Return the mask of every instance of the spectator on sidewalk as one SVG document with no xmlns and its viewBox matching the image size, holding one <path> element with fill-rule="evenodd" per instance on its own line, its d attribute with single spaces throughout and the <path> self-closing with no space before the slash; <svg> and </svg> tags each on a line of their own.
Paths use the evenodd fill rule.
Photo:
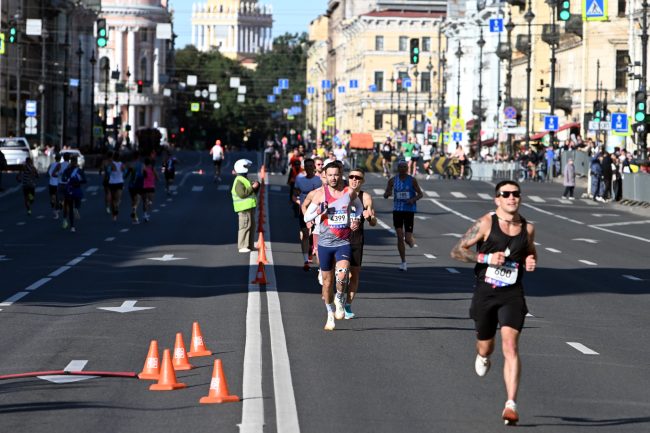
<svg viewBox="0 0 650 433">
<path fill-rule="evenodd" d="M 602 198 L 606 201 L 611 200 L 612 183 L 613 177 L 612 162 L 612 158 L 608 152 L 603 152 L 603 157 L 601 162 L 602 170 L 602 179 L 603 183 L 602 188 Z"/>
<path fill-rule="evenodd" d="M 575 181 L 575 177 L 576 177 L 574 161 L 570 158 L 564 168 L 563 175 L 563 184 L 565 188 L 563 195 L 563 198 L 567 198 L 572 200 L 576 198 L 574 197 Z"/>
<path fill-rule="evenodd" d="M 601 162 L 603 157 L 602 155 L 598 155 L 591 160 L 590 170 L 591 180 L 591 197 L 596 201 L 602 201 L 601 179 L 602 175 L 602 169 Z"/>
</svg>

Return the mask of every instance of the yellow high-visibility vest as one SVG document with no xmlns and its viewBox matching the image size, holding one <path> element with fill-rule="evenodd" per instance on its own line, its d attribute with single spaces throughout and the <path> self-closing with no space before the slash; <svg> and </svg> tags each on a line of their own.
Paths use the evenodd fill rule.
<svg viewBox="0 0 650 433">
<path fill-rule="evenodd" d="M 257 202 L 255 194 L 245 198 L 241 198 L 237 195 L 236 190 L 236 186 L 238 182 L 242 183 L 246 189 L 251 189 L 252 187 L 251 183 L 246 177 L 238 175 L 235 179 L 232 186 L 231 193 L 233 201 L 234 211 L 237 212 L 241 212 L 246 210 L 251 209 L 256 207 Z"/>
</svg>

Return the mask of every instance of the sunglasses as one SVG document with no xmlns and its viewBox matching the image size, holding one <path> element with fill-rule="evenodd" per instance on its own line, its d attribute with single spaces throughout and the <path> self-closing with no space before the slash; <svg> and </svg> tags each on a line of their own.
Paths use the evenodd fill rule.
<svg viewBox="0 0 650 433">
<path fill-rule="evenodd" d="M 354 180 L 363 180 L 364 178 L 363 176 L 353 175 L 348 175 L 349 179 Z"/>
<path fill-rule="evenodd" d="M 509 198 L 511 194 L 516 198 L 520 198 L 521 196 L 521 192 L 519 191 L 500 191 L 497 193 L 497 197 Z"/>
</svg>

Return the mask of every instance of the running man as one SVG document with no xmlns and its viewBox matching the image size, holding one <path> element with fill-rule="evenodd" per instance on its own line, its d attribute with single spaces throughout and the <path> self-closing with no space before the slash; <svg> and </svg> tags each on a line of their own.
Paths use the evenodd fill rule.
<svg viewBox="0 0 650 433">
<path fill-rule="evenodd" d="M 384 198 L 394 197 L 393 214 L 393 222 L 397 238 L 397 247 L 401 260 L 400 271 L 407 271 L 407 265 L 405 251 L 405 243 L 414 248 L 415 242 L 413 236 L 414 219 L 417 208 L 416 202 L 423 197 L 422 191 L 416 179 L 408 174 L 409 163 L 403 159 L 398 161 L 398 174 L 390 179 L 387 184 L 384 194 Z"/>
<path fill-rule="evenodd" d="M 360 168 L 355 168 L 348 174 L 349 185 L 352 190 L 357 193 L 359 201 L 362 203 L 363 207 L 359 230 L 353 231 L 351 235 L 350 281 L 346 304 L 344 307 L 345 312 L 344 319 L 353 319 L 355 315 L 350 308 L 357 292 L 359 285 L 364 243 L 364 222 L 367 221 L 372 226 L 376 226 L 377 222 L 374 209 L 371 195 L 361 190 L 365 176 L 365 171 Z"/>
<path fill-rule="evenodd" d="M 150 217 L 150 211 L 152 207 L 156 183 L 159 179 L 158 173 L 155 170 L 152 157 L 145 157 L 144 162 L 143 173 L 144 175 L 142 193 L 144 221 L 149 223 Z"/>
<path fill-rule="evenodd" d="M 171 195 L 171 186 L 173 183 L 175 178 L 176 170 L 177 159 L 174 157 L 169 149 L 167 149 L 163 160 L 163 165 L 162 169 L 164 173 L 166 193 L 167 195 Z"/>
<path fill-rule="evenodd" d="M 301 206 L 304 202 L 306 197 L 310 192 L 319 188 L 323 185 L 320 177 L 316 175 L 316 168 L 314 159 L 309 158 L 304 161 L 305 173 L 298 175 L 295 182 L 294 189 L 294 201 L 297 206 Z M 308 226 L 304 219 L 304 214 L 299 207 L 299 224 L 301 248 L 304 260 L 303 271 L 309 271 L 310 267 L 310 235 Z"/>
<path fill-rule="evenodd" d="M 469 263 L 476 263 L 474 272 L 476 277 L 473 297 L 470 309 L 470 317 L 474 320 L 477 338 L 475 368 L 477 374 L 482 377 L 486 375 L 491 365 L 489 358 L 494 350 L 497 325 L 501 328 L 502 349 L 504 357 L 504 379 L 507 395 L 507 400 L 501 416 L 506 424 L 515 424 L 519 419 L 516 402 L 520 378 L 521 364 L 518 351 L 518 340 L 528 311 L 524 297 L 523 274 L 536 270 L 537 254 L 534 241 L 534 227 L 519 214 L 519 208 L 521 204 L 521 190 L 519 184 L 509 179 L 497 184 L 495 188 L 497 211 L 486 214 L 477 220 L 450 252 L 453 259 Z M 476 251 L 472 250 L 476 245 Z"/>
<path fill-rule="evenodd" d="M 327 310 L 327 321 L 324 329 L 330 331 L 335 330 L 335 319 L 340 320 L 344 319 L 345 313 L 346 292 L 349 282 L 349 270 L 351 254 L 350 237 L 352 232 L 359 229 L 362 205 L 352 190 L 343 186 L 341 179 L 341 168 L 335 161 L 325 166 L 327 184 L 315 191 L 312 202 L 308 207 L 304 217 L 306 223 L 315 220 L 320 226 L 320 233 L 318 247 L 318 252 L 323 283 L 322 294 Z M 334 278 L 336 278 L 336 295 L 334 295 Z"/>
<path fill-rule="evenodd" d="M 59 211 L 61 207 L 58 194 L 58 188 L 60 175 L 62 174 L 61 167 L 61 162 L 62 158 L 60 154 L 57 154 L 54 161 L 50 165 L 47 172 L 49 177 L 48 187 L 50 199 L 51 208 L 53 212 L 53 217 L 55 220 L 59 218 Z"/>
<path fill-rule="evenodd" d="M 70 232 L 76 232 L 75 221 L 81 218 L 79 212 L 83 195 L 82 184 L 86 183 L 86 177 L 83 169 L 79 168 L 77 156 L 71 156 L 70 163 L 62 175 L 62 179 L 66 179 L 65 186 L 64 209 L 65 209 L 63 222 L 63 229 L 70 227 Z"/>
<path fill-rule="evenodd" d="M 212 157 L 214 166 L 215 166 L 214 182 L 218 182 L 221 181 L 221 168 L 223 160 L 225 157 L 225 151 L 222 145 L 221 140 L 217 139 L 214 146 L 210 149 L 210 154 Z"/>
<path fill-rule="evenodd" d="M 105 156 L 102 162 L 99 172 L 100 176 L 102 176 L 102 184 L 104 192 L 104 198 L 106 213 L 110 215 L 111 213 L 111 207 L 112 199 L 110 190 L 109 185 L 109 181 L 110 175 L 109 168 L 113 162 L 113 151 L 108 151 Z M 62 166 L 61 171 L 62 173 L 67 167 L 67 161 L 65 165 L 66 166 Z M 65 153 L 64 158 L 69 155 L 69 153 Z M 61 193 L 61 198 L 63 195 Z"/>
<path fill-rule="evenodd" d="M 17 176 L 17 180 L 21 181 L 25 207 L 29 216 L 32 216 L 32 207 L 35 197 L 36 179 L 39 177 L 38 172 L 34 165 L 33 161 L 31 157 L 27 157 L 24 164 L 22 165 L 21 170 Z"/>
<path fill-rule="evenodd" d="M 383 177 L 390 178 L 392 158 L 394 148 L 391 139 L 390 135 L 388 135 L 385 141 L 382 145 L 381 150 L 382 159 Z"/>
</svg>

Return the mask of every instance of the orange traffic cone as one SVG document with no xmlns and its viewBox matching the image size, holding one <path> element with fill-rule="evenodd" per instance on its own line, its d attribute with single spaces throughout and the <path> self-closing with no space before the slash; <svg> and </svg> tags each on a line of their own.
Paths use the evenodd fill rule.
<svg viewBox="0 0 650 433">
<path fill-rule="evenodd" d="M 260 172 L 260 179 L 263 181 L 265 178 L 266 174 L 266 170 L 264 165 L 262 165 Z"/>
<path fill-rule="evenodd" d="M 186 353 L 185 346 L 183 340 L 182 333 L 178 332 L 176 336 L 174 351 L 173 366 L 175 370 L 189 370 L 194 368 L 189 362 Z"/>
<path fill-rule="evenodd" d="M 220 359 L 216 359 L 214 363 L 214 367 L 208 395 L 200 399 L 201 404 L 219 403 L 236 402 L 241 401 L 239 397 L 234 395 L 230 395 L 222 366 L 222 362 Z"/>
<path fill-rule="evenodd" d="M 156 340 L 151 340 L 150 346 L 147 357 L 145 361 L 143 369 L 138 375 L 138 379 L 149 380 L 158 380 L 160 375 L 160 370 L 158 350 L 158 344 Z"/>
<path fill-rule="evenodd" d="M 177 382 L 175 372 L 172 363 L 169 349 L 165 349 L 163 355 L 163 360 L 159 379 L 157 384 L 152 384 L 148 389 L 155 391 L 169 391 L 186 387 L 186 384 Z"/>
<path fill-rule="evenodd" d="M 266 255 L 265 241 L 264 240 L 263 232 L 259 232 L 258 240 L 257 244 L 258 254 L 258 263 L 268 264 L 268 261 Z"/>
<path fill-rule="evenodd" d="M 265 267 L 264 263 L 260 262 L 259 261 L 255 280 L 252 281 L 253 284 L 267 284 L 266 276 L 265 271 Z"/>
<path fill-rule="evenodd" d="M 187 353 L 188 357 L 192 357 L 209 356 L 213 354 L 205 345 L 204 340 L 202 336 L 201 330 L 198 322 L 193 322 L 191 342 L 190 351 Z"/>
</svg>

